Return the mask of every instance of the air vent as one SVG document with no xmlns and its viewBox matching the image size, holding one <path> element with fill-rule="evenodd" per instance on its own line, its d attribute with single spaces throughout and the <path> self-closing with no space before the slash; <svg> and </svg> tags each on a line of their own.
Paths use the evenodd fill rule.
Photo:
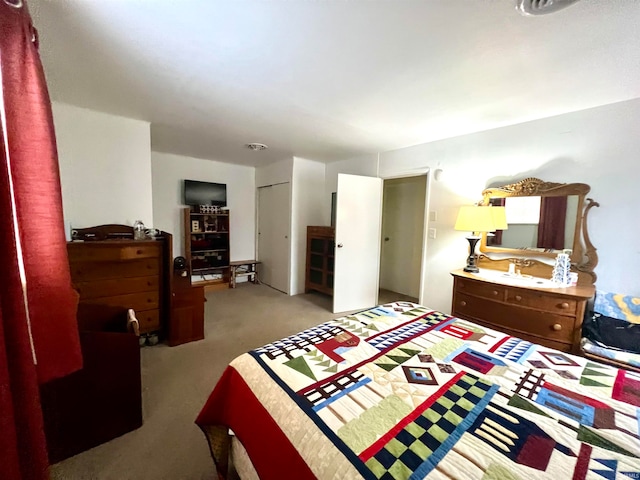
<svg viewBox="0 0 640 480">
<path fill-rule="evenodd" d="M 523 15 L 542 15 L 552 13 L 567 7 L 577 2 L 579 0 L 517 0 L 517 10 Z"/>
<path fill-rule="evenodd" d="M 246 147 L 247 148 L 253 151 L 260 151 L 265 150 L 269 147 L 267 145 L 259 143 L 250 143 L 245 145 Z"/>
</svg>

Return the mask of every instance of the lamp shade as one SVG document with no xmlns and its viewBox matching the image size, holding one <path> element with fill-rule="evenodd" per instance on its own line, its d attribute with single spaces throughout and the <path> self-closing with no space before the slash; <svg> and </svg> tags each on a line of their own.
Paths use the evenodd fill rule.
<svg viewBox="0 0 640 480">
<path fill-rule="evenodd" d="M 504 207 L 482 206 L 462 206 L 459 211 L 455 226 L 455 230 L 475 232 L 490 232 L 499 229 L 506 229 L 507 225 L 506 220 L 506 215 Z"/>
</svg>

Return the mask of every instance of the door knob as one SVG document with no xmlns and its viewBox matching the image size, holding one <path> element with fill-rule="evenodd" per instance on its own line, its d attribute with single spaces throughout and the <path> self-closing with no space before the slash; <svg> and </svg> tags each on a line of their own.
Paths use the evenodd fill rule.
<svg viewBox="0 0 640 480">
<path fill-rule="evenodd" d="M 338 243 L 340 244 L 337 244 L 337 248 L 343 248 L 343 244 L 342 243 Z"/>
<path fill-rule="evenodd" d="M 384 240 L 386 242 L 387 242 L 391 239 L 389 237 L 385 237 Z"/>
</svg>

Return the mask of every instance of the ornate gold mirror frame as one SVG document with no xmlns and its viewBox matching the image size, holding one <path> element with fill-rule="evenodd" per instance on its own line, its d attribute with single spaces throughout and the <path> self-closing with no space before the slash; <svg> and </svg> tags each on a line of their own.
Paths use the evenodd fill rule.
<svg viewBox="0 0 640 480">
<path fill-rule="evenodd" d="M 591 208 L 600 204 L 585 196 L 590 192 L 590 186 L 582 183 L 556 183 L 548 182 L 535 178 L 528 178 L 512 184 L 485 189 L 482 193 L 483 197 L 481 205 L 489 205 L 492 198 L 523 197 L 531 196 L 552 197 L 576 195 L 578 200 L 571 258 L 572 270 L 585 274 L 580 276 L 579 283 L 585 284 L 595 283 L 596 277 L 594 270 L 598 262 L 596 250 L 590 240 L 587 227 L 587 217 Z M 558 251 L 549 252 L 512 248 L 505 248 L 487 245 L 487 234 L 483 233 L 479 250 L 482 252 L 478 261 L 480 267 L 502 270 L 507 270 L 509 264 L 514 263 L 525 272 L 538 276 L 544 276 L 552 266 L 545 262 L 532 259 L 527 257 L 540 257 L 555 258 Z M 501 254 L 498 259 L 486 254 Z"/>
</svg>

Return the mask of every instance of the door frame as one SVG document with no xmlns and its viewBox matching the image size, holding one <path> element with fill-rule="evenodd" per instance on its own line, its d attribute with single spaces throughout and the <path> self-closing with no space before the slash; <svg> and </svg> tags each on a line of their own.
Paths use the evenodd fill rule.
<svg viewBox="0 0 640 480">
<path fill-rule="evenodd" d="M 285 184 L 289 185 L 288 205 L 286 214 L 288 218 L 287 249 L 287 288 L 286 292 L 281 292 L 291 296 L 291 270 L 292 232 L 292 182 L 288 181 L 284 181 L 282 182 L 277 182 L 272 184 L 256 186 L 255 195 L 255 203 L 256 207 L 255 212 L 255 251 L 254 258 L 258 261 L 259 245 L 260 237 L 259 233 L 260 219 L 260 188 L 267 188 Z M 281 290 L 273 289 L 279 291 Z"/>
<path fill-rule="evenodd" d="M 425 176 L 425 205 L 423 227 L 422 256 L 421 254 L 420 278 L 419 293 L 418 303 L 424 305 L 425 298 L 424 291 L 426 284 L 427 268 L 427 249 L 429 223 L 429 213 L 432 176 L 432 172 L 430 167 L 393 171 L 379 176 L 383 181 L 387 180 L 420 176 Z M 381 227 L 380 236 L 382 236 L 382 218 L 380 223 Z M 382 201 L 384 202 L 384 187 Z M 380 272 L 378 275 L 378 284 L 379 282 Z M 379 303 L 379 298 L 376 303 Z"/>
</svg>

